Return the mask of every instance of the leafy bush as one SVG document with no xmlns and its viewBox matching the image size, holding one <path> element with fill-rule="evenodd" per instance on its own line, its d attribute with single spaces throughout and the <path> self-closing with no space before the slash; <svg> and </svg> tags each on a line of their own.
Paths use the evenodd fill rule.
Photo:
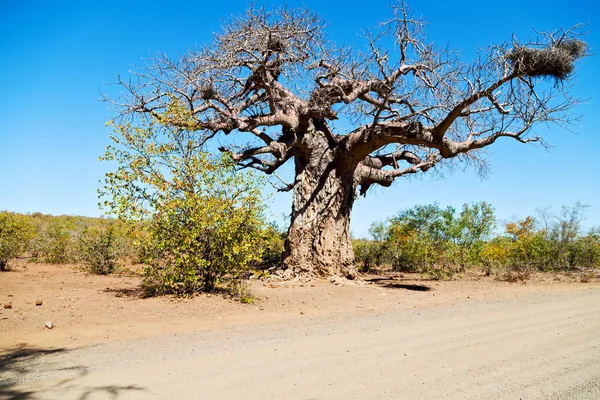
<svg viewBox="0 0 600 400">
<path fill-rule="evenodd" d="M 353 241 L 353 245 L 355 257 L 355 262 L 360 265 L 363 272 L 369 272 L 374 267 L 379 267 L 384 264 L 391 262 L 391 256 L 389 247 L 389 243 L 385 241 L 371 240 L 358 239 Z"/>
<path fill-rule="evenodd" d="M 490 236 L 495 226 L 494 208 L 486 202 L 480 202 L 471 204 L 464 204 L 459 216 L 449 220 L 450 224 L 448 228 L 450 245 L 446 245 L 447 251 L 447 256 L 449 263 L 458 267 L 457 269 L 462 271 L 471 266 L 480 264 L 480 254 L 483 248 L 484 243 Z"/>
<path fill-rule="evenodd" d="M 253 263 L 252 268 L 261 271 L 268 271 L 281 266 L 283 257 L 285 237 L 286 234 L 280 230 L 277 226 L 272 224 L 262 231 L 263 240 L 260 251 L 262 252 L 261 259 Z"/>
<path fill-rule="evenodd" d="M 495 271 L 499 271 L 503 266 L 507 265 L 511 244 L 510 239 L 499 237 L 487 242 L 483 245 L 479 254 L 479 259 L 484 271 L 487 276 L 491 275 Z"/>
<path fill-rule="evenodd" d="M 87 228 L 79 237 L 79 242 L 78 251 L 80 260 L 86 263 L 93 274 L 108 274 L 114 272 L 117 265 L 117 260 L 122 251 L 121 248 L 121 243 L 116 235 L 114 226 L 111 224 L 106 227 L 98 228 Z"/>
<path fill-rule="evenodd" d="M 32 238 L 34 233 L 33 228 L 25 216 L 3 211 L 0 214 L 0 271 L 4 271 L 8 269 L 8 264 L 9 260 L 16 257 L 27 248 L 29 240 Z"/>
<path fill-rule="evenodd" d="M 372 252 L 373 242 L 366 240 L 352 240 L 355 259 L 355 262 L 362 272 L 369 272 L 374 265 L 374 261 Z"/>
<path fill-rule="evenodd" d="M 592 268 L 600 266 L 600 239 L 591 234 L 578 239 L 578 240 L 569 246 L 569 266 L 572 268 L 578 267 L 583 268 Z"/>
<path fill-rule="evenodd" d="M 414 234 L 410 234 L 397 238 L 391 248 L 391 263 L 393 271 L 412 272 L 422 272 L 433 267 L 438 259 L 438 253 L 434 241 L 427 237 L 420 238 Z"/>
<path fill-rule="evenodd" d="M 463 270 L 467 267 L 480 262 L 480 253 L 485 241 L 494 229 L 495 221 L 493 209 L 490 205 L 484 202 L 465 204 L 458 216 L 454 208 L 450 207 L 443 209 L 436 204 L 423 206 L 419 205 L 400 213 L 390 221 L 387 239 L 390 249 L 392 266 L 395 270 L 406 271 L 430 271 L 426 274 L 443 277 L 457 270 Z"/>
<path fill-rule="evenodd" d="M 594 267 L 600 265 L 600 241 L 593 230 L 586 236 L 581 235 L 581 225 L 586 207 L 580 203 L 576 203 L 574 207 L 563 207 L 560 216 L 552 216 L 545 209 L 541 214 L 538 220 L 528 217 L 521 221 L 506 224 L 506 232 L 512 241 L 508 259 L 508 263 L 513 266 L 525 266 L 542 271 L 559 270 L 569 270 Z"/>
<path fill-rule="evenodd" d="M 586 206 L 578 203 L 571 207 L 563 207 L 559 216 L 554 216 L 544 209 L 536 219 L 531 216 L 505 224 L 505 234 L 491 238 L 495 225 L 494 208 L 486 202 L 464 204 L 459 214 L 453 207 L 442 208 L 436 204 L 430 205 L 418 205 L 401 212 L 384 223 L 373 223 L 369 231 L 374 240 L 370 241 L 362 240 L 354 241 L 356 260 L 366 270 L 382 261 L 391 265 L 395 271 L 417 272 L 434 279 L 445 279 L 453 274 L 474 266 L 481 266 L 486 275 L 496 274 L 501 280 L 516 281 L 526 280 L 533 271 L 583 270 L 600 266 L 600 228 L 593 229 L 586 235 L 582 235 L 582 223 Z"/>
<path fill-rule="evenodd" d="M 40 228 L 32 243 L 32 252 L 35 257 L 43 260 L 44 262 L 56 264 L 67 263 L 76 261 L 76 247 L 74 238 L 75 234 L 67 221 L 59 217 L 55 217 L 46 225 Z"/>
<path fill-rule="evenodd" d="M 143 287 L 149 295 L 172 293 L 180 295 L 188 295 L 202 290 L 211 292 L 219 280 L 228 274 L 238 274 L 242 271 L 248 269 L 251 264 L 260 260 L 263 240 L 262 233 L 258 227 L 259 221 L 254 205 L 258 200 L 259 192 L 253 192 L 247 197 L 228 198 L 225 193 L 214 193 L 206 197 L 187 197 L 166 202 L 147 224 L 148 236 L 142 243 L 146 257 L 143 261 L 148 265 Z"/>
<path fill-rule="evenodd" d="M 109 146 L 102 160 L 115 161 L 118 165 L 117 171 L 106 174 L 106 185 L 100 195 L 108 197 L 104 204 L 115 214 L 135 228 L 141 229 L 143 233 L 139 238 L 140 254 L 147 267 L 143 287 L 149 295 L 172 293 L 185 296 L 202 290 L 211 291 L 226 277 L 234 278 L 261 260 L 265 231 L 262 220 L 263 206 L 258 181 L 254 175 L 235 172 L 233 160 L 226 153 L 221 157 L 212 156 L 202 150 L 206 137 L 202 131 L 188 131 L 148 120 L 146 126 L 134 127 L 128 124 L 115 126 L 114 146 Z M 188 118 L 184 108 L 175 101 L 165 112 L 165 121 L 174 118 Z"/>
</svg>

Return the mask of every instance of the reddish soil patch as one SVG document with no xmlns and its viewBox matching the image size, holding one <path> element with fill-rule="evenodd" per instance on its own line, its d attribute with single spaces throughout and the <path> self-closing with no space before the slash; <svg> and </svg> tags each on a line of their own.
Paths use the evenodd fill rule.
<svg viewBox="0 0 600 400">
<path fill-rule="evenodd" d="M 76 265 L 51 265 L 16 261 L 11 271 L 0 273 L 0 300 L 2 304 L 11 304 L 12 308 L 0 307 L 0 351 L 22 345 L 45 347 L 78 347 L 89 344 L 115 340 L 154 336 L 169 333 L 216 329 L 228 325 L 263 323 L 328 315 L 384 312 L 392 308 L 423 308 L 473 299 L 478 299 L 519 296 L 527 293 L 578 290 L 585 286 L 597 286 L 599 282 L 597 276 L 582 284 L 578 276 L 540 274 L 525 283 L 507 283 L 476 274 L 467 275 L 452 281 L 431 281 L 414 274 L 381 276 L 369 275 L 364 276 L 365 283 L 336 285 L 325 280 L 310 283 L 249 281 L 250 290 L 254 300 L 250 305 L 221 294 L 203 294 L 190 299 L 181 299 L 170 297 L 141 299 L 137 290 L 141 278 L 133 274 L 118 274 L 107 276 L 92 275 Z M 46 321 L 52 321 L 53 329 L 46 328 Z"/>
</svg>

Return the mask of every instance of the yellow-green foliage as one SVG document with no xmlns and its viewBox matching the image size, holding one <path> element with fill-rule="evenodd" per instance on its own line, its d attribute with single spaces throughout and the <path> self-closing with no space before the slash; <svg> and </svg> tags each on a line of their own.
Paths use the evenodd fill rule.
<svg viewBox="0 0 600 400">
<path fill-rule="evenodd" d="M 587 235 L 581 235 L 581 215 L 585 207 L 578 202 L 573 208 L 563 207 L 563 212 L 561 216 L 546 222 L 544 229 L 537 229 L 534 219 L 530 217 L 516 223 L 510 223 L 506 225 L 506 232 L 512 240 L 508 258 L 508 264 L 514 266 L 526 266 L 540 270 L 558 270 L 597 267 L 600 263 L 600 240 L 593 230 Z"/>
<path fill-rule="evenodd" d="M 262 234 L 264 238 L 262 245 L 262 258 L 257 262 L 253 263 L 252 268 L 264 272 L 281 266 L 284 249 L 285 235 L 277 226 L 269 225 L 263 229 Z"/>
<path fill-rule="evenodd" d="M 392 255 L 392 266 L 394 270 L 401 271 L 423 271 L 434 266 L 440 252 L 436 248 L 436 243 L 429 237 L 420 237 L 414 232 L 396 232 L 390 236 L 391 243 L 390 247 Z"/>
<path fill-rule="evenodd" d="M 145 127 L 125 125 L 115 125 L 114 146 L 109 146 L 103 160 L 116 162 L 119 168 L 114 172 L 107 174 L 105 187 L 101 194 L 105 199 L 104 205 L 121 218 L 142 231 L 138 239 L 143 261 L 147 266 L 144 286 L 149 294 L 173 293 L 186 295 L 202 290 L 211 291 L 224 276 L 235 276 L 260 259 L 264 233 L 262 226 L 263 206 L 257 178 L 252 174 L 235 173 L 233 161 L 226 154 L 220 157 L 212 156 L 202 150 L 203 140 L 202 133 L 170 128 L 161 124 L 160 120 L 148 123 Z M 175 107 L 163 119 L 170 120 L 177 117 Z"/>
<path fill-rule="evenodd" d="M 534 271 L 592 268 L 600 266 L 600 232 L 597 228 L 582 236 L 582 221 L 586 206 L 578 203 L 571 207 L 563 207 L 560 216 L 553 216 L 546 212 L 538 221 L 531 217 L 505 224 L 504 233 L 494 238 L 490 238 L 495 226 L 495 220 L 492 205 L 483 202 L 464 205 L 460 213 L 451 207 L 441 208 L 437 205 L 418 205 L 401 212 L 384 223 L 376 223 L 371 226 L 372 241 L 354 240 L 356 260 L 367 270 L 380 259 L 397 271 L 418 271 L 429 277 L 436 276 L 445 277 L 452 271 L 459 272 L 473 266 L 480 266 L 488 275 L 494 273 L 507 279 L 523 279 Z"/>
<path fill-rule="evenodd" d="M 355 263 L 358 264 L 363 272 L 369 272 L 373 267 L 381 265 L 381 260 L 376 256 L 382 251 L 377 251 L 385 247 L 380 242 L 371 240 L 359 239 L 353 239 L 352 241 L 355 258 Z"/>
<path fill-rule="evenodd" d="M 387 246 L 391 254 L 392 265 L 394 269 L 405 271 L 419 271 L 432 276 L 444 276 L 449 274 L 453 270 L 459 271 L 478 262 L 479 253 L 484 242 L 492 232 L 495 222 L 493 208 L 485 202 L 465 204 L 459 214 L 453 207 L 440 208 L 437 204 L 429 205 L 419 205 L 403 211 L 391 219 L 387 231 Z M 449 271 L 440 275 L 440 266 Z"/>
<path fill-rule="evenodd" d="M 113 272 L 117 265 L 117 260 L 122 252 L 122 242 L 116 232 L 114 223 L 109 223 L 103 226 L 94 226 L 87 228 L 79 235 L 78 244 L 78 251 L 79 259 L 87 264 L 91 272 L 97 274 L 108 274 Z"/>
<path fill-rule="evenodd" d="M 42 225 L 32 243 L 32 251 L 38 259 L 48 263 L 56 264 L 74 262 L 76 261 L 76 250 L 75 246 L 76 228 L 72 220 L 62 217 L 55 217 L 50 219 L 46 224 Z"/>
<path fill-rule="evenodd" d="M 4 211 L 0 212 L 0 271 L 6 270 L 10 259 L 16 257 L 24 251 L 28 246 L 28 242 L 33 237 L 34 229 L 25 216 Z"/>
<path fill-rule="evenodd" d="M 33 261 L 39 261 L 51 263 L 65 263 L 81 261 L 89 263 L 89 256 L 90 247 L 82 243 L 92 240 L 91 236 L 101 236 L 100 232 L 105 232 L 110 225 L 112 238 L 119 247 L 119 256 L 136 257 L 132 245 L 133 237 L 129 235 L 128 227 L 120 221 L 112 219 L 65 215 L 55 216 L 38 213 L 28 215 L 23 215 L 34 228 L 35 234 L 29 245 L 28 249 Z"/>
<path fill-rule="evenodd" d="M 509 256 L 512 244 L 507 238 L 495 238 L 494 239 L 484 244 L 481 249 L 479 256 L 486 275 L 490 275 L 493 271 L 497 271 L 502 267 L 508 264 Z"/>
</svg>

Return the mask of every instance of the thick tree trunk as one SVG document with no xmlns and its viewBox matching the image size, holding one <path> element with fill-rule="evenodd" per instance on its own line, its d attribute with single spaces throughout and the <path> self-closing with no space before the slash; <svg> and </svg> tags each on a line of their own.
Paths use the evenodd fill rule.
<svg viewBox="0 0 600 400">
<path fill-rule="evenodd" d="M 354 256 L 350 234 L 350 215 L 355 195 L 352 173 L 345 174 L 335 167 L 333 154 L 322 135 L 315 135 L 304 140 L 311 154 L 303 158 L 296 156 L 296 180 L 294 189 L 291 222 L 286 240 L 282 274 L 288 278 L 306 278 L 342 276 L 353 280 L 357 275 L 354 265 Z"/>
</svg>

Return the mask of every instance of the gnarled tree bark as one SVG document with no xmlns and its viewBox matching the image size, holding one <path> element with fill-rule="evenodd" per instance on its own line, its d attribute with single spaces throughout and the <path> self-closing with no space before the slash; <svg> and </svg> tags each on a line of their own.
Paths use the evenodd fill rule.
<svg viewBox="0 0 600 400">
<path fill-rule="evenodd" d="M 296 178 L 294 188 L 291 221 L 286 240 L 283 267 L 285 276 L 321 277 L 334 276 L 342 276 L 352 279 L 356 277 L 356 271 L 354 265 L 354 256 L 350 234 L 350 216 L 355 196 L 355 183 L 353 174 L 336 165 L 335 154 L 322 132 L 310 131 L 305 134 L 302 143 L 304 155 L 295 157 Z"/>
</svg>

